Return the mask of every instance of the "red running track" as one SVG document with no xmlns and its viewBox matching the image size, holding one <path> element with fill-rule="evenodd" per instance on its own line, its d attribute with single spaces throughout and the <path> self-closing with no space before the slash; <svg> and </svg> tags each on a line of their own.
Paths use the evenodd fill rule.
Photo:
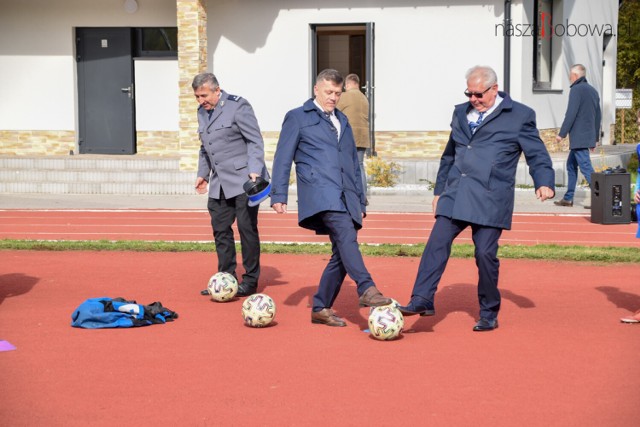
<svg viewBox="0 0 640 427">
<path fill-rule="evenodd" d="M 347 328 L 334 328 L 311 324 L 309 304 L 327 260 L 326 256 L 264 254 L 260 290 L 273 298 L 278 308 L 274 326 L 262 329 L 245 328 L 240 315 L 241 299 L 219 304 L 198 294 L 215 266 L 215 255 L 208 253 L 2 251 L 0 262 L 0 336 L 18 349 L 0 353 L 0 426 L 94 427 L 123 425 L 158 426 L 418 426 L 441 427 L 464 426 L 520 427 L 555 426 L 603 427 L 636 425 L 640 417 L 637 392 L 640 388 L 640 325 L 624 325 L 617 320 L 640 307 L 637 264 L 610 265 L 502 259 L 500 277 L 503 300 L 498 330 L 487 333 L 471 332 L 477 316 L 476 268 L 473 259 L 451 259 L 436 297 L 435 317 L 407 317 L 402 338 L 391 342 L 374 341 L 366 332 L 368 309 L 358 307 L 355 285 L 347 279 L 333 308 L 347 320 Z M 71 313 L 85 298 L 118 295 L 145 304 L 158 301 L 181 315 L 175 322 L 135 329 L 81 330 L 70 327 Z M 375 258 L 368 259 L 369 270 L 384 293 L 403 302 L 408 301 L 418 262 L 417 258 Z"/>
<path fill-rule="evenodd" d="M 89 240 L 212 241 L 208 212 L 195 210 L 4 210 L 0 212 L 0 238 L 8 239 L 59 240 Z M 599 246 L 637 246 L 640 242 L 635 236 L 637 225 L 633 223 L 604 225 L 592 223 L 588 215 L 573 216 L 546 214 L 515 214 L 512 229 L 503 233 L 501 240 L 502 245 L 526 245 L 545 244 Z M 426 241 L 434 222 L 433 213 L 370 213 L 364 221 L 364 227 L 359 234 L 359 242 L 371 244 L 420 244 Z M 261 211 L 259 215 L 260 234 L 262 242 L 328 242 L 327 236 L 318 236 L 297 226 L 297 212 L 279 215 L 269 211 Z M 471 233 L 466 229 L 455 242 L 462 243 L 471 243 Z"/>
</svg>

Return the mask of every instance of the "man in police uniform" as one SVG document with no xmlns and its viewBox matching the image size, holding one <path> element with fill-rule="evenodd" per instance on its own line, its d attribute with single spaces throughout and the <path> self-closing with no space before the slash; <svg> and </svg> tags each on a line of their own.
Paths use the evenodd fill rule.
<svg viewBox="0 0 640 427">
<path fill-rule="evenodd" d="M 247 296 L 256 293 L 260 271 L 260 244 L 257 223 L 259 205 L 248 206 L 248 197 L 243 188 L 243 184 L 249 179 L 255 182 L 257 177 L 269 178 L 264 159 L 264 145 L 259 126 L 251 105 L 242 97 L 228 94 L 220 88 L 218 81 L 212 73 L 203 73 L 196 76 L 192 83 L 194 94 L 200 106 L 198 110 L 199 136 L 201 143 L 198 170 L 195 188 L 198 193 L 205 194 L 208 186 L 208 206 L 218 259 L 218 271 L 230 273 L 236 277 L 236 257 L 235 242 L 232 224 L 236 219 L 241 242 L 243 266 L 245 270 L 238 291 L 237 296 Z"/>
</svg>

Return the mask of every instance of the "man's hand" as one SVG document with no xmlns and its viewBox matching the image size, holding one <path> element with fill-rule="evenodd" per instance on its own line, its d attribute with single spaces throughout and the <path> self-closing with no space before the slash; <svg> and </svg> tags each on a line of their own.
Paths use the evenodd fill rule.
<svg viewBox="0 0 640 427">
<path fill-rule="evenodd" d="M 196 181 L 195 188 L 197 193 L 200 194 L 205 194 L 207 193 L 207 189 L 208 183 L 204 178 L 200 177 L 198 177 Z"/>
<path fill-rule="evenodd" d="M 435 216 L 438 200 L 440 196 L 439 195 L 435 195 L 432 201 L 432 211 Z"/>
<path fill-rule="evenodd" d="M 636 203 L 636 204 L 640 204 L 640 190 L 636 191 L 636 192 L 634 196 L 634 199 Z"/>
<path fill-rule="evenodd" d="M 560 143 L 564 138 L 559 135 L 557 135 L 556 138 L 555 137 L 557 143 Z"/>
<path fill-rule="evenodd" d="M 249 177 L 253 183 L 254 182 L 255 182 L 258 176 L 259 177 L 260 175 L 256 173 L 251 173 L 250 172 Z"/>
<path fill-rule="evenodd" d="M 287 213 L 287 204 L 281 203 L 274 203 L 272 206 L 272 207 L 278 214 L 282 214 Z"/>
<path fill-rule="evenodd" d="M 542 201 L 553 198 L 555 196 L 555 192 L 550 188 L 545 186 L 540 186 L 536 191 L 536 198 L 541 200 Z"/>
</svg>

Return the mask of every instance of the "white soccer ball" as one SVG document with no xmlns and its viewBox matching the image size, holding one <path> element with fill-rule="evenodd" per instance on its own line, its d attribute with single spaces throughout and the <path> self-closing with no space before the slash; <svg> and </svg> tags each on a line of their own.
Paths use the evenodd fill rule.
<svg viewBox="0 0 640 427">
<path fill-rule="evenodd" d="M 212 299 L 213 300 L 219 302 L 224 302 L 234 298 L 238 290 L 238 284 L 236 279 L 232 274 L 224 272 L 218 272 L 212 276 L 209 280 L 207 288 Z"/>
<path fill-rule="evenodd" d="M 246 325 L 253 327 L 264 327 L 270 324 L 276 316 L 276 305 L 272 298 L 265 294 L 257 293 L 246 298 L 242 305 L 242 316 Z"/>
<path fill-rule="evenodd" d="M 398 338 L 402 332 L 404 325 L 404 318 L 399 309 L 392 305 L 375 307 L 370 313 L 368 323 L 371 336 L 379 340 L 392 340 Z"/>
<path fill-rule="evenodd" d="M 385 308 L 386 306 L 390 306 L 396 308 L 397 308 L 401 305 L 397 300 L 393 299 L 391 299 L 391 303 L 386 305 Z M 369 307 L 369 314 L 371 314 L 376 307 Z"/>
</svg>

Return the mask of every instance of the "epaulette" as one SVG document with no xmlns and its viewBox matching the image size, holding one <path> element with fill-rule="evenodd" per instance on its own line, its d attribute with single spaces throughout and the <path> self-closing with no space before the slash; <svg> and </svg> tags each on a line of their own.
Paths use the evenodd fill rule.
<svg viewBox="0 0 640 427">
<path fill-rule="evenodd" d="M 238 101 L 241 99 L 241 96 L 233 95 L 228 95 L 227 98 L 228 100 L 237 102 Z"/>
</svg>

